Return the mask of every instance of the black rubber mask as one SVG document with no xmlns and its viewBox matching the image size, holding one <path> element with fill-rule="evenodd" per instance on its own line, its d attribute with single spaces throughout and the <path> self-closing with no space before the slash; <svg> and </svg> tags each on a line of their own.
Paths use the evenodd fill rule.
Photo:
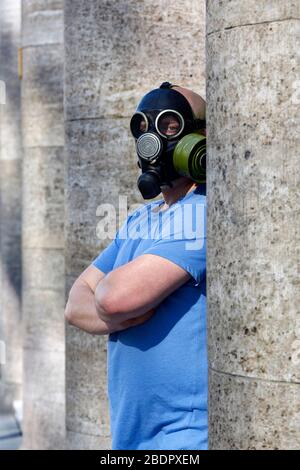
<svg viewBox="0 0 300 470">
<path fill-rule="evenodd" d="M 190 105 L 186 98 L 180 93 L 172 89 L 172 85 L 165 81 L 159 88 L 151 91 L 144 96 L 137 108 L 135 113 L 131 119 L 130 125 L 131 131 L 136 141 L 136 148 L 138 159 L 138 164 L 142 171 L 142 173 L 137 181 L 138 187 L 144 199 L 151 199 L 157 196 L 161 191 L 161 185 L 167 185 L 172 186 L 172 182 L 181 176 L 175 169 L 173 163 L 173 155 L 174 149 L 181 138 L 195 130 L 203 127 L 203 121 L 194 118 L 194 114 Z"/>
</svg>

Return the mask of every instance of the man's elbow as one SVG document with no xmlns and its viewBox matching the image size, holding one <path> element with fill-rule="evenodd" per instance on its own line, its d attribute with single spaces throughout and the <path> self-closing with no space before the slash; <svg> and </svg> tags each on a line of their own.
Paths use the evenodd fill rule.
<svg viewBox="0 0 300 470">
<path fill-rule="evenodd" d="M 112 317 L 115 312 L 116 314 L 115 304 L 113 298 L 109 296 L 104 296 L 106 297 L 95 297 L 95 303 L 98 314 L 100 318 L 108 318 Z"/>
<path fill-rule="evenodd" d="M 95 297 L 95 303 L 98 314 L 100 318 L 110 320 L 115 314 L 120 313 L 120 302 L 116 295 L 108 291 L 104 292 L 100 290 L 96 290 Z"/>
</svg>

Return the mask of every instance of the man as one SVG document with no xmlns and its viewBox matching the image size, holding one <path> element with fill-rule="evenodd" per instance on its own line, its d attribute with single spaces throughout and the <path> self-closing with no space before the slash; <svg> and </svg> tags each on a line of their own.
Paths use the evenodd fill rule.
<svg viewBox="0 0 300 470">
<path fill-rule="evenodd" d="M 158 88 L 147 93 L 140 103 L 131 120 L 131 131 L 135 139 L 139 166 L 142 171 L 137 183 L 140 191 L 145 199 L 155 198 L 161 191 L 163 199 L 146 204 L 129 216 L 110 244 L 77 279 L 71 289 L 65 314 L 69 323 L 92 334 L 109 334 L 108 347 L 108 389 L 113 449 L 165 449 L 178 450 L 207 448 L 207 366 L 206 343 L 206 242 L 205 230 L 206 200 L 203 173 L 191 179 L 190 172 L 197 166 L 201 173 L 199 144 L 194 149 L 194 141 L 203 142 L 205 133 L 205 102 L 200 96 L 190 90 L 165 82 Z M 183 159 L 189 169 L 180 169 Z"/>
</svg>

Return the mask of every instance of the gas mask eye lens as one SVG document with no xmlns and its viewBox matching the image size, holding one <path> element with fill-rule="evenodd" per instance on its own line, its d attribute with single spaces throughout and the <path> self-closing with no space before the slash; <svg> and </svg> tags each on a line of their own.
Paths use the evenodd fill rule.
<svg viewBox="0 0 300 470">
<path fill-rule="evenodd" d="M 160 132 L 167 136 L 172 136 L 177 134 L 180 129 L 180 124 L 178 119 L 170 114 L 169 114 L 162 117 L 159 123 L 159 126 Z"/>
<path fill-rule="evenodd" d="M 163 137 L 170 139 L 179 136 L 183 130 L 184 126 L 184 121 L 182 116 L 178 112 L 170 110 L 167 110 L 162 112 L 157 116 L 156 121 L 156 128 L 158 133 Z"/>
<path fill-rule="evenodd" d="M 148 130 L 148 120 L 145 114 L 141 112 L 136 112 L 132 117 L 130 123 L 130 127 L 132 135 L 136 138 L 137 138 L 142 134 Z"/>
</svg>

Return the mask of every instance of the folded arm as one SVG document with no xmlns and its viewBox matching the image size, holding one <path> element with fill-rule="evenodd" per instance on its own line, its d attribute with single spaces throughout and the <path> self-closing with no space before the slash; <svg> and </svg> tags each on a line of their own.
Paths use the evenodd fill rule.
<svg viewBox="0 0 300 470">
<path fill-rule="evenodd" d="M 107 322 L 99 317 L 99 306 L 97 311 L 95 300 L 95 290 L 97 285 L 105 276 L 105 274 L 93 266 L 89 266 L 75 281 L 70 291 L 68 301 L 65 310 L 65 317 L 68 323 L 91 334 L 100 335 L 104 335 L 123 330 L 129 327 L 138 325 L 144 322 L 151 317 L 154 311 L 145 312 L 143 316 L 129 320 L 121 319 L 121 321 L 115 322 Z M 103 310 L 101 312 L 104 317 L 105 313 Z"/>
<path fill-rule="evenodd" d="M 149 254 L 145 254 L 138 257 L 126 264 L 113 270 L 100 281 L 95 290 L 96 307 L 99 318 L 104 321 L 112 327 L 120 322 L 140 317 L 150 310 L 155 308 L 167 297 L 174 291 L 187 282 L 191 276 L 188 272 L 178 265 L 167 259 L 157 255 Z"/>
</svg>

